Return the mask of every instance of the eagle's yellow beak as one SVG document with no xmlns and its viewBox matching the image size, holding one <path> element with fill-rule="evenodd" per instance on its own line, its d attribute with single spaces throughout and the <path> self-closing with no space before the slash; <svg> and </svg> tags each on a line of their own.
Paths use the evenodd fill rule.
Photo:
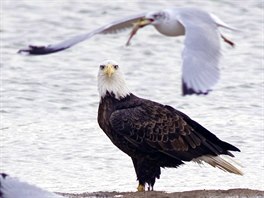
<svg viewBox="0 0 264 198">
<path fill-rule="evenodd" d="M 109 77 L 111 77 L 115 71 L 115 70 L 112 64 L 108 64 L 105 66 L 104 73 Z"/>
</svg>

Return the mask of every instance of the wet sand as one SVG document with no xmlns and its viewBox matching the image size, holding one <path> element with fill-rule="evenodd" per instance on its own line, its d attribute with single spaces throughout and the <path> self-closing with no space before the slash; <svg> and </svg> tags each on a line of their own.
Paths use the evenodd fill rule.
<svg viewBox="0 0 264 198">
<path fill-rule="evenodd" d="M 255 190 L 247 189 L 230 189 L 228 190 L 198 190 L 190 191 L 178 192 L 168 193 L 160 191 L 146 192 L 101 192 L 87 193 L 77 194 L 59 193 L 62 195 L 69 198 L 110 198 L 114 197 L 131 198 L 189 198 L 187 197 L 194 198 L 238 198 L 242 197 L 253 198 L 260 198 L 264 197 L 264 191 Z"/>
</svg>

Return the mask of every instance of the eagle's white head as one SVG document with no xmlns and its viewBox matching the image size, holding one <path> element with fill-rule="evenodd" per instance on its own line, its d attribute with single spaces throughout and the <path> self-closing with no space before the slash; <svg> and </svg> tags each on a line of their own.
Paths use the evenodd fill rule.
<svg viewBox="0 0 264 198">
<path fill-rule="evenodd" d="M 125 97 L 130 94 L 130 92 L 126 85 L 126 83 L 122 72 L 117 62 L 112 60 L 105 60 L 99 65 L 98 80 L 98 86 L 99 96 L 103 98 L 106 94 L 108 92 L 114 94 L 114 95 L 116 99 L 120 99 Z"/>
</svg>

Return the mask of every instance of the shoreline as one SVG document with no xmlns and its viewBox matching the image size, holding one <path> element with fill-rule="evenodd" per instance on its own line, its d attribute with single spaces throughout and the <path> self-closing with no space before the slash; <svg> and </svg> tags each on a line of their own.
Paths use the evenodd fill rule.
<svg viewBox="0 0 264 198">
<path fill-rule="evenodd" d="M 59 194 L 69 198 L 110 198 L 114 197 L 129 198 L 184 198 L 190 197 L 195 198 L 207 198 L 205 197 L 211 198 L 215 197 L 216 198 L 222 198 L 226 197 L 231 198 L 245 197 L 250 198 L 260 198 L 264 197 L 264 191 L 260 190 L 256 190 L 243 188 L 234 188 L 236 189 L 220 190 L 197 190 L 178 192 L 171 192 L 169 193 L 161 191 L 157 191 L 135 192 L 102 192 L 104 191 L 89 193 L 90 192 L 84 193 L 57 193 Z"/>
</svg>

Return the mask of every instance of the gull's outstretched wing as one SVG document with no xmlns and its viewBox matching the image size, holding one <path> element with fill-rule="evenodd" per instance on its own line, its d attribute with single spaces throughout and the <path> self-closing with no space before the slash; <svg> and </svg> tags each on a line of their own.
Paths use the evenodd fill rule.
<svg viewBox="0 0 264 198">
<path fill-rule="evenodd" d="M 217 25 L 208 13 L 199 10 L 187 8 L 183 10 L 179 10 L 178 14 L 178 18 L 180 22 L 185 28 L 185 39 L 184 44 L 185 46 L 182 53 L 183 64 L 182 73 L 182 85 L 183 95 L 192 94 L 207 94 L 217 82 L 219 78 L 219 70 L 218 65 L 221 54 L 220 49 L 220 35 L 218 30 Z"/>
<path fill-rule="evenodd" d="M 29 45 L 28 48 L 19 50 L 18 53 L 36 55 L 41 55 L 53 53 L 64 50 L 87 39 L 88 39 L 97 34 L 105 34 L 116 33 L 127 28 L 132 27 L 134 23 L 145 16 L 145 13 L 135 15 L 131 16 L 118 20 L 114 21 L 99 28 L 84 34 L 78 35 L 71 38 L 62 42 L 45 46 L 39 46 Z"/>
<path fill-rule="evenodd" d="M 7 174 L 1 173 L 0 176 L 0 197 L 3 198 L 64 198 L 64 197 L 54 193 L 50 192 L 49 192 L 38 187 L 18 180 L 18 179 L 8 176 Z"/>
</svg>

